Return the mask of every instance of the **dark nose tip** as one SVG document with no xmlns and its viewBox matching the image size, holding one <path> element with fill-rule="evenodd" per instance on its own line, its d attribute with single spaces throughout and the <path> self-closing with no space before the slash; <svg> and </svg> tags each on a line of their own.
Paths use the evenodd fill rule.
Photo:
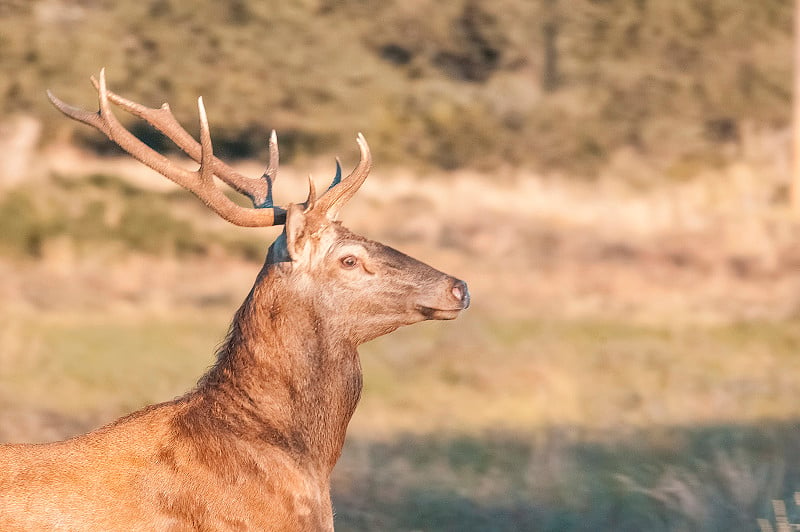
<svg viewBox="0 0 800 532">
<path fill-rule="evenodd" d="M 469 307 L 470 303 L 470 297 L 469 293 L 468 288 L 465 282 L 460 280 L 455 280 L 452 289 L 452 293 L 457 300 L 462 304 L 462 308 L 465 309 Z"/>
</svg>

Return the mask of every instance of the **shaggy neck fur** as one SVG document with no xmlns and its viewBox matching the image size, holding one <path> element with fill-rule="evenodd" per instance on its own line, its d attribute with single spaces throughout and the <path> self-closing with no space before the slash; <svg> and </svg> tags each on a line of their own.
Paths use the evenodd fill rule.
<svg viewBox="0 0 800 532">
<path fill-rule="evenodd" d="M 282 450 L 303 467 L 311 469 L 326 481 L 341 452 L 348 423 L 359 400 L 362 384 L 361 369 L 355 342 L 349 340 L 331 319 L 316 311 L 313 299 L 293 291 L 287 264 L 273 264 L 266 267 L 236 315 L 226 341 L 219 351 L 217 362 L 188 397 L 189 408 L 176 421 L 177 433 L 190 432 L 196 438 L 198 431 L 220 442 L 217 452 L 207 450 L 209 460 L 226 455 L 224 445 L 244 446 L 255 452 L 264 447 Z"/>
</svg>

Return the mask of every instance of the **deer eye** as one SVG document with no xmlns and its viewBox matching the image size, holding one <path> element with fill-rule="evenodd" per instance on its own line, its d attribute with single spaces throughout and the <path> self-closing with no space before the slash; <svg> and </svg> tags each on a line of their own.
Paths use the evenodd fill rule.
<svg viewBox="0 0 800 532">
<path fill-rule="evenodd" d="M 340 262 L 343 268 L 348 269 L 352 269 L 359 265 L 359 259 L 352 255 L 348 255 L 340 259 Z"/>
</svg>

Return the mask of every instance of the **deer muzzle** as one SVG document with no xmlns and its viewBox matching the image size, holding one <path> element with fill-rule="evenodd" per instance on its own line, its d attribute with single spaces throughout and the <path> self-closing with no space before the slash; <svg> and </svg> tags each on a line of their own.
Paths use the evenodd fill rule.
<svg viewBox="0 0 800 532">
<path fill-rule="evenodd" d="M 455 319 L 461 311 L 469 307 L 470 303 L 470 296 L 466 282 L 453 278 L 449 278 L 447 287 L 443 292 L 443 297 L 437 302 L 435 306 L 431 306 L 420 304 L 416 306 L 417 311 L 421 314 L 428 320 L 448 320 Z"/>
</svg>

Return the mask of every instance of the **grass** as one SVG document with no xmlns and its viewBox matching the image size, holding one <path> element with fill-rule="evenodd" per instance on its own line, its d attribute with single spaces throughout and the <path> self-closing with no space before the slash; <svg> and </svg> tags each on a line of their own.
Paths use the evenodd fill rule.
<svg viewBox="0 0 800 532">
<path fill-rule="evenodd" d="M 371 390 L 382 398 L 373 408 L 380 412 L 390 400 L 401 406 L 391 420 L 392 426 L 406 429 L 438 427 L 485 429 L 574 425 L 598 431 L 617 426 L 638 427 L 688 425 L 695 423 L 738 422 L 791 418 L 797 409 L 786 399 L 800 392 L 800 365 L 796 360 L 800 331 L 796 322 L 760 322 L 717 325 L 643 325 L 594 319 L 559 321 L 535 319 L 503 321 L 467 314 L 455 325 L 440 327 L 431 324 L 402 331 L 366 346 L 364 360 L 367 392 Z M 367 415 L 373 407 L 372 397 L 367 394 L 360 409 Z"/>
<path fill-rule="evenodd" d="M 353 420 L 342 460 L 335 471 L 334 492 L 338 530 L 562 531 L 567 530 L 747 530 L 756 528 L 756 519 L 771 516 L 771 499 L 788 499 L 800 483 L 800 438 L 797 430 L 800 365 L 795 361 L 800 334 L 797 321 L 670 327 L 594 319 L 551 321 L 536 319 L 500 320 L 484 315 L 479 305 L 454 323 L 428 323 L 404 329 L 361 347 L 366 382 L 362 403 Z M 211 362 L 214 346 L 222 339 L 231 312 L 215 310 L 208 314 L 59 316 L 54 314 L 6 316 L 0 338 L 2 356 L 0 402 L 5 411 L 49 412 L 58 419 L 79 419 L 70 429 L 81 431 L 151 402 L 169 399 L 189 388 Z"/>
<path fill-rule="evenodd" d="M 338 530 L 500 530 L 714 531 L 755 529 L 758 520 L 772 517 L 772 500 L 789 500 L 800 485 L 798 422 L 800 323 L 796 313 L 762 315 L 791 317 L 737 320 L 731 316 L 753 315 L 729 308 L 726 320 L 693 320 L 693 303 L 706 303 L 700 286 L 710 274 L 702 270 L 686 283 L 669 276 L 664 285 L 633 281 L 640 272 L 659 263 L 622 260 L 592 274 L 583 264 L 598 257 L 590 251 L 552 256 L 552 249 L 531 247 L 538 234 L 524 231 L 541 220 L 500 218 L 496 225 L 521 236 L 503 251 L 481 243 L 456 217 L 425 219 L 428 226 L 449 223 L 451 227 L 429 241 L 382 227 L 382 220 L 401 219 L 411 205 L 411 222 L 434 209 L 421 194 L 399 202 L 389 197 L 369 210 L 348 217 L 370 236 L 389 241 L 471 281 L 475 304 L 453 323 L 427 322 L 403 329 L 362 346 L 365 392 L 350 427 L 344 453 L 335 471 L 333 490 Z M 47 187 L 19 186 L 0 199 L 0 266 L 7 275 L 0 292 L 9 296 L 0 306 L 0 441 L 52 440 L 89 430 L 145 405 L 173 398 L 191 388 L 206 368 L 256 268 L 230 258 L 261 259 L 267 242 L 238 239 L 238 232 L 220 230 L 187 193 L 154 193 L 107 174 L 82 178 L 51 176 Z M 601 281 L 598 293 L 612 307 L 616 297 L 638 297 L 637 285 L 671 297 L 696 289 L 700 292 L 671 319 L 663 313 L 556 312 L 582 293 L 580 282 L 590 274 Z M 592 231 L 573 235 L 543 221 L 541 227 L 569 249 L 587 241 L 602 246 Z M 725 301 L 764 286 L 734 276 L 726 281 Z M 539 260 L 552 260 L 551 268 L 574 272 L 564 278 L 548 277 Z M 58 245 L 68 245 L 82 261 L 60 260 Z M 771 306 L 783 304 L 786 290 L 764 295 Z M 625 292 L 602 292 L 608 276 Z M 538 292 L 551 278 L 565 291 Z M 710 242 L 714 252 L 725 253 L 724 243 Z M 688 247 L 686 257 L 703 256 Z M 613 241 L 628 243 L 622 232 Z M 75 282 L 71 290 L 56 284 Z"/>
<path fill-rule="evenodd" d="M 463 530 L 474 531 L 655 530 L 754 530 L 757 518 L 768 515 L 771 497 L 780 497 L 797 482 L 797 472 L 790 464 L 799 444 L 792 424 L 764 424 L 756 426 L 711 425 L 700 428 L 674 427 L 669 429 L 593 438 L 582 435 L 579 427 L 551 427 L 529 432 L 491 432 L 479 435 L 458 434 L 400 437 L 387 442 L 372 442 L 351 438 L 337 470 L 334 485 L 338 530 Z"/>
<path fill-rule="evenodd" d="M 168 400 L 188 390 L 196 380 L 213 361 L 214 347 L 225 335 L 227 324 L 223 318 L 211 324 L 200 318 L 142 317 L 109 318 L 97 315 L 93 317 L 50 316 L 24 319 L 9 318 L 2 332 L 6 359 L 0 372 L 3 383 L 0 399 L 11 407 L 54 412 L 62 416 L 82 417 L 88 413 L 109 419 L 152 403 Z"/>
<path fill-rule="evenodd" d="M 762 315 L 791 317 L 737 320 L 731 316 L 753 315 L 729 309 L 724 320 L 693 320 L 692 303 L 705 302 L 700 286 L 711 274 L 701 271 L 687 283 L 668 275 L 664 285 L 632 282 L 638 273 L 659 263 L 622 260 L 592 274 L 603 282 L 610 276 L 628 298 L 642 286 L 669 297 L 699 291 L 671 320 L 662 313 L 556 312 L 580 293 L 581 278 L 591 274 L 584 262 L 598 260 L 594 252 L 552 256 L 553 249 L 530 246 L 540 234 L 524 230 L 538 224 L 568 249 L 589 241 L 599 247 L 604 241 L 591 231 L 573 235 L 536 218 L 497 218 L 495 225 L 521 235 L 503 250 L 482 243 L 448 211 L 448 220 L 423 218 L 434 207 L 420 194 L 399 202 L 390 196 L 374 208 L 348 217 L 370 236 L 395 243 L 471 281 L 475 304 L 456 321 L 421 323 L 362 346 L 365 389 L 332 483 L 338 530 L 568 531 L 572 530 L 677 531 L 755 530 L 758 520 L 772 517 L 772 500 L 788 501 L 800 485 L 798 421 L 800 323 L 796 313 Z M 267 243 L 256 239 L 239 241 L 235 231 L 222 231 L 188 194 L 149 192 L 113 176 L 96 174 L 85 178 L 52 176 L 46 188 L 22 185 L 0 199 L 0 266 L 8 276 L 0 290 L 9 297 L 0 304 L 0 441 L 52 440 L 89 430 L 144 405 L 173 398 L 191 388 L 206 368 L 255 269 L 227 257 L 262 258 Z M 382 227 L 383 220 L 403 219 L 411 205 L 410 221 L 452 225 L 430 241 Z M 554 281 L 566 291 L 537 292 L 548 281 L 541 259 L 574 274 Z M 725 301 L 762 286 L 734 276 L 726 282 Z M 58 244 L 68 246 L 89 265 L 59 263 Z M 621 292 L 604 292 L 602 282 L 597 293 L 611 306 Z M 784 290 L 763 300 L 777 306 L 788 299 Z M 725 253 L 724 243 L 710 242 L 714 252 Z M 110 257 L 96 265 L 87 260 L 100 254 Z M 96 290 L 85 302 L 69 299 Z M 628 233 L 620 232 L 613 241 L 627 243 Z M 693 248 L 687 248 L 686 257 L 703 256 Z M 72 291 L 55 284 L 76 282 Z"/>
</svg>

